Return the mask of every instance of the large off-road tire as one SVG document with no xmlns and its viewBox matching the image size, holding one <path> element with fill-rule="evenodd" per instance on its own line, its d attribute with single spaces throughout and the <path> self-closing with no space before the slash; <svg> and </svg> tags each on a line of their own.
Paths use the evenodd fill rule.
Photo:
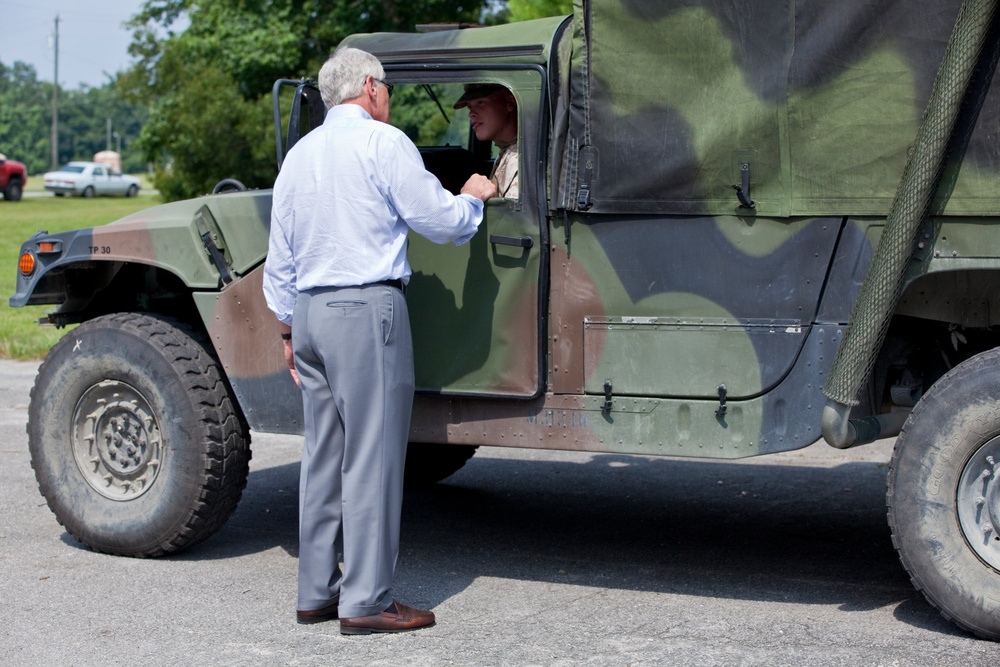
<svg viewBox="0 0 1000 667">
<path fill-rule="evenodd" d="M 5 187 L 3 192 L 5 201 L 17 201 L 21 200 L 23 192 L 23 183 L 18 179 L 11 179 Z"/>
<path fill-rule="evenodd" d="M 431 485 L 448 477 L 462 468 L 465 464 L 476 452 L 479 446 L 423 443 L 416 443 L 410 442 L 408 446 L 405 464 L 404 483 L 407 488 L 418 488 Z"/>
<path fill-rule="evenodd" d="M 179 551 L 211 536 L 226 520 L 238 504 L 246 484 L 250 454 L 248 428 L 215 361 L 199 335 L 179 322 L 149 314 L 123 313 L 99 317 L 79 325 L 54 346 L 39 369 L 29 405 L 28 433 L 31 462 L 41 491 L 54 515 L 70 534 L 96 551 L 135 557 L 156 556 Z"/>
<path fill-rule="evenodd" d="M 895 445 L 888 477 L 888 518 L 895 547 L 914 584 L 943 615 L 965 629 L 987 639 L 1000 640 L 1000 454 L 1000 349 L 984 352 L 960 364 L 936 382 L 915 407 Z"/>
</svg>

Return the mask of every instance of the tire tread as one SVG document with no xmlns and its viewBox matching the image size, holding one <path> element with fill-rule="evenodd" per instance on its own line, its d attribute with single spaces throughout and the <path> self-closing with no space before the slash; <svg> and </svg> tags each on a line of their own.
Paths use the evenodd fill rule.
<svg viewBox="0 0 1000 667">
<path fill-rule="evenodd" d="M 128 552 L 105 549 L 88 543 L 83 536 L 75 534 L 56 513 L 57 520 L 77 539 L 99 552 L 138 557 L 156 557 L 177 552 L 200 543 L 216 532 L 226 521 L 238 505 L 246 485 L 251 455 L 249 429 L 244 417 L 234 402 L 230 387 L 221 375 L 218 364 L 205 337 L 186 323 L 155 314 L 124 312 L 95 318 L 80 326 L 96 328 L 109 327 L 130 331 L 157 346 L 176 371 L 192 401 L 192 405 L 199 416 L 205 451 L 205 466 L 200 472 L 202 490 L 199 497 L 193 500 L 180 529 L 153 548 Z M 39 483 L 39 489 L 55 513 L 50 495 L 56 493 L 56 489 L 49 489 L 33 455 L 31 463 Z M 39 367 L 38 376 L 42 378 L 51 355 Z M 30 401 L 36 401 L 37 380 L 30 393 Z M 55 347 L 71 343 L 69 336 L 58 342 Z"/>
<path fill-rule="evenodd" d="M 912 584 L 931 605 L 947 620 L 966 631 L 985 639 L 1000 640 L 1000 630 L 991 630 L 969 622 L 950 610 L 951 605 L 947 599 L 938 595 L 933 581 L 926 581 L 919 574 L 927 568 L 916 560 L 922 553 L 911 554 L 907 549 L 905 532 L 908 526 L 901 522 L 897 512 L 896 498 L 900 490 L 901 470 L 905 468 L 904 457 L 911 456 L 912 450 L 927 446 L 922 442 L 921 435 L 926 440 L 927 434 L 917 432 L 931 424 L 938 425 L 940 414 L 953 414 L 957 412 L 955 396 L 961 394 L 962 386 L 972 377 L 984 373 L 994 372 L 1000 362 L 1000 349 L 994 349 L 971 358 L 952 369 L 938 380 L 913 409 L 895 443 L 888 467 L 886 494 L 887 520 L 890 530 L 892 543 Z"/>
</svg>

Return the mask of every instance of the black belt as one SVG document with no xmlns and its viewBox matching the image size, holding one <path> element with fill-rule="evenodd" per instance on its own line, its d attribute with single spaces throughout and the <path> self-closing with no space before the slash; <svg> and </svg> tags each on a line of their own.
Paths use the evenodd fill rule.
<svg viewBox="0 0 1000 667">
<path fill-rule="evenodd" d="M 333 289 L 358 289 L 382 285 L 397 288 L 404 292 L 404 282 L 400 279 L 388 279 L 380 281 L 364 284 L 357 285 L 320 287 L 314 288 L 318 292 Z M 311 290 L 306 290 L 306 292 L 311 292 Z"/>
</svg>

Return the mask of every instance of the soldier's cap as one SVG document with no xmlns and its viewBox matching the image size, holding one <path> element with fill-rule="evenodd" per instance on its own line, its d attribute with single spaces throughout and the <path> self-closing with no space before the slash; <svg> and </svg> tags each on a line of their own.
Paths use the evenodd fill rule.
<svg viewBox="0 0 1000 667">
<path fill-rule="evenodd" d="M 486 97 L 498 91 L 507 90 L 505 87 L 499 84 L 481 83 L 470 83 L 464 85 L 464 94 L 457 100 L 453 106 L 454 110 L 469 106 L 469 102 Z"/>
</svg>

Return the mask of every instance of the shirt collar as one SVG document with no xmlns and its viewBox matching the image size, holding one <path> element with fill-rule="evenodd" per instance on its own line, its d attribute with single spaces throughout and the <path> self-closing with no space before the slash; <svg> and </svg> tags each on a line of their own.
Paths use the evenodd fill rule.
<svg viewBox="0 0 1000 667">
<path fill-rule="evenodd" d="M 348 118 L 359 118 L 372 120 L 372 116 L 363 108 L 357 104 L 349 103 L 342 103 L 332 107 L 327 111 L 326 120 L 333 118 L 343 119 Z"/>
</svg>

